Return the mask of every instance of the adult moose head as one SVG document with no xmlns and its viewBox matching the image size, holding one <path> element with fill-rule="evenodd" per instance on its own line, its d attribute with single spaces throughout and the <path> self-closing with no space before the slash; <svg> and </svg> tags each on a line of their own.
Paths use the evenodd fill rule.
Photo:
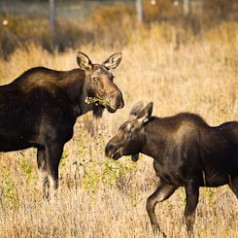
<svg viewBox="0 0 238 238">
<path fill-rule="evenodd" d="M 50 194 L 50 188 L 58 188 L 58 166 L 63 150 L 64 144 L 72 138 L 73 134 L 73 128 L 77 117 L 89 111 L 93 111 L 94 116 L 100 117 L 105 107 L 110 112 L 114 112 L 124 106 L 122 94 L 117 85 L 113 83 L 113 74 L 109 71 L 116 68 L 120 64 L 122 56 L 120 52 L 110 56 L 103 64 L 93 64 L 86 54 L 79 52 L 77 56 L 77 61 L 80 68 L 69 71 L 57 71 L 41 67 L 31 69 L 25 72 L 11 83 L 0 87 L 0 151 L 13 151 L 33 147 L 37 147 L 37 159 L 38 167 L 44 175 L 43 188 L 44 197 L 49 198 Z M 99 97 L 107 102 L 106 104 L 87 104 L 84 100 L 88 97 Z"/>
<path fill-rule="evenodd" d="M 186 197 L 186 205 L 184 213 L 188 233 L 192 235 L 195 216 L 195 211 L 197 206 L 199 195 L 199 186 L 215 187 L 228 184 L 238 198 L 238 122 L 228 122 L 216 127 L 211 127 L 198 115 L 187 113 L 181 113 L 171 117 L 160 118 L 152 116 L 153 103 L 149 103 L 145 108 L 140 101 L 132 108 L 129 120 L 121 125 L 118 132 L 107 144 L 105 150 L 106 155 L 116 160 L 125 155 L 132 155 L 132 159 L 136 161 L 140 152 L 154 158 L 154 168 L 159 179 L 158 187 L 155 191 L 147 200 L 147 204 L 146 208 L 154 231 L 162 233 L 165 238 L 166 236 L 160 229 L 155 213 L 155 205 L 169 198 L 179 186 L 185 187 Z"/>
</svg>

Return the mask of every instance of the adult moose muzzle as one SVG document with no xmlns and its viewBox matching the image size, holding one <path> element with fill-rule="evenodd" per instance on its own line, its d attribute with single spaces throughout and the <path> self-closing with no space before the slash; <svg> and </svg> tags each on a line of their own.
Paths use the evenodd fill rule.
<svg viewBox="0 0 238 238">
<path fill-rule="evenodd" d="M 165 238 L 166 236 L 160 229 L 155 213 L 155 205 L 169 198 L 176 190 L 180 186 L 185 187 L 186 197 L 186 205 L 184 213 L 188 233 L 192 235 L 195 216 L 195 211 L 198 203 L 200 186 L 217 187 L 227 183 L 238 199 L 238 122 L 227 122 L 216 127 L 210 127 L 199 115 L 188 113 L 181 113 L 174 116 L 162 118 L 152 116 L 153 103 L 149 103 L 145 108 L 140 101 L 132 108 L 129 119 L 121 125 L 116 135 L 110 140 L 106 146 L 105 151 L 106 156 L 111 157 L 116 160 L 125 155 L 132 155 L 132 159 L 136 161 L 140 152 L 154 158 L 154 168 L 159 179 L 158 186 L 153 194 L 148 198 L 146 208 L 154 231 L 162 233 Z"/>
<path fill-rule="evenodd" d="M 114 69 L 121 63 L 122 53 L 117 53 L 112 55 L 105 61 L 101 64 L 93 64 L 87 55 L 78 51 L 77 60 L 79 68 L 68 71 L 58 71 L 40 67 L 29 69 L 11 83 L 0 87 L 0 151 L 13 151 L 33 147 L 37 148 L 37 159 L 38 167 L 43 175 L 43 187 L 44 197 L 49 198 L 51 189 L 56 189 L 58 186 L 58 167 L 63 150 L 64 144 L 72 138 L 74 125 L 78 116 L 79 116 L 92 110 L 94 116 L 98 117 L 102 116 L 103 111 L 106 107 L 109 112 L 114 112 L 124 106 L 122 94 L 118 87 L 113 81 L 113 75 L 110 70 Z M 88 104 L 84 101 L 89 97 L 99 97 L 108 103 L 105 104 Z"/>
</svg>

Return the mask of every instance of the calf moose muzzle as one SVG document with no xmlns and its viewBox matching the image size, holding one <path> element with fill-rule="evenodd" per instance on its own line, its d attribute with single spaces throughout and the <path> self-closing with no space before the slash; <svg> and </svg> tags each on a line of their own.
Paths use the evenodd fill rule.
<svg viewBox="0 0 238 238">
<path fill-rule="evenodd" d="M 116 146 L 114 146 L 109 140 L 109 142 L 106 146 L 105 150 L 105 154 L 106 156 L 114 159 L 115 160 L 119 159 L 123 155 L 121 150 L 119 149 L 121 148 L 116 148 Z"/>
<path fill-rule="evenodd" d="M 123 153 L 123 147 L 119 146 L 117 145 L 119 144 L 112 142 L 113 138 L 111 141 L 110 140 L 106 146 L 105 151 L 105 156 L 110 157 L 108 158 L 113 158 L 114 160 L 118 160 L 120 158 L 124 155 L 125 155 L 127 154 Z M 131 158 L 133 162 L 137 162 L 139 158 L 139 153 L 137 153 L 132 155 L 131 154 Z"/>
</svg>

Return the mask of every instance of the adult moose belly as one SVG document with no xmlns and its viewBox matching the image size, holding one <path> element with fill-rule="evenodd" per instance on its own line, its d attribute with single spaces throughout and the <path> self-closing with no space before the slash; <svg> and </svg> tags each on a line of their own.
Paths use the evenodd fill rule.
<svg viewBox="0 0 238 238">
<path fill-rule="evenodd" d="M 5 136 L 0 135 L 0 151 L 5 151 L 3 152 L 19 150 L 28 148 L 33 146 L 35 146 L 30 143 L 23 137 L 19 136 Z"/>
</svg>

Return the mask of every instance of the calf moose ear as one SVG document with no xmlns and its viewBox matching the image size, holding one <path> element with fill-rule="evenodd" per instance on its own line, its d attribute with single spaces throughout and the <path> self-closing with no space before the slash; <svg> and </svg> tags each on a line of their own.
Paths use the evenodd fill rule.
<svg viewBox="0 0 238 238">
<path fill-rule="evenodd" d="M 79 66 L 80 69 L 84 70 L 88 70 L 92 69 L 93 65 L 91 61 L 87 55 L 81 52 L 78 52 L 77 57 L 77 62 Z"/>
<path fill-rule="evenodd" d="M 109 70 L 114 69 L 120 64 L 122 57 L 122 53 L 116 53 L 112 55 L 103 63 L 105 67 Z"/>
<path fill-rule="evenodd" d="M 134 116 L 138 116 L 141 111 L 142 111 L 144 106 L 142 101 L 140 101 L 136 103 L 132 108 L 130 112 L 130 115 Z"/>
<path fill-rule="evenodd" d="M 139 122 L 144 123 L 148 121 L 152 114 L 153 108 L 153 102 L 150 102 L 139 114 L 137 117 L 138 121 L 141 121 Z"/>
</svg>

